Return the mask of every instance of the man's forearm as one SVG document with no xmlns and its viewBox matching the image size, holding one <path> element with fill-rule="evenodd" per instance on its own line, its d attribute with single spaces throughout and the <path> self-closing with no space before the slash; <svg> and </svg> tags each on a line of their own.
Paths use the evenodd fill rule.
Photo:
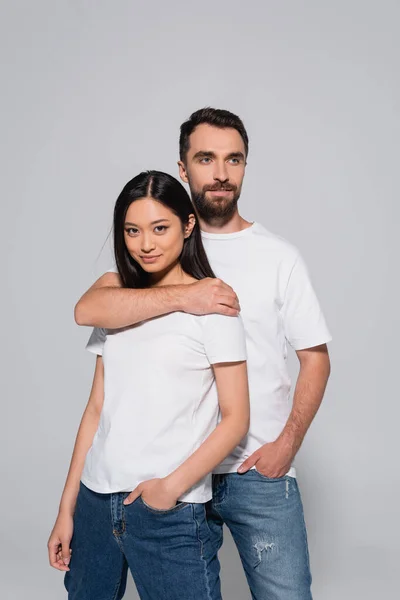
<svg viewBox="0 0 400 600">
<path fill-rule="evenodd" d="M 178 285 L 172 286 L 155 287 L 150 289 L 136 289 L 116 287 L 92 287 L 81 298 L 75 308 L 75 319 L 77 324 L 111 329 L 129 326 L 142 321 L 182 309 L 182 299 L 185 286 Z"/>
<path fill-rule="evenodd" d="M 287 422 L 279 438 L 285 444 L 292 448 L 293 456 L 297 453 L 308 429 L 312 422 L 321 404 L 326 387 L 330 372 L 330 360 L 325 346 L 319 350 L 309 351 L 310 356 L 300 360 L 300 370 L 294 393 L 292 409 Z"/>
<path fill-rule="evenodd" d="M 236 294 L 232 288 L 220 279 L 207 277 L 193 283 L 135 289 L 122 287 L 119 275 L 114 272 L 107 272 L 98 279 L 81 298 L 75 308 L 75 319 L 78 325 L 92 326 L 113 329 L 117 329 L 130 326 L 136 323 L 173 312 L 182 311 L 197 315 L 216 313 L 228 316 L 237 316 L 241 308 Z"/>
</svg>

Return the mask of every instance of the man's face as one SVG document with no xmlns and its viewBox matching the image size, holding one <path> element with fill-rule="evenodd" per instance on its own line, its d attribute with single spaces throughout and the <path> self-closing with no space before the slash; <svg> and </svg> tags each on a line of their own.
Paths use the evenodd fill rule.
<svg viewBox="0 0 400 600">
<path fill-rule="evenodd" d="M 221 226 L 228 222 L 236 211 L 238 200 L 240 196 L 246 161 L 244 143 L 239 132 L 232 128 L 222 129 L 205 124 L 200 124 L 189 137 L 190 146 L 184 162 L 179 161 L 180 176 L 190 187 L 192 198 L 200 218 L 209 224 Z"/>
</svg>

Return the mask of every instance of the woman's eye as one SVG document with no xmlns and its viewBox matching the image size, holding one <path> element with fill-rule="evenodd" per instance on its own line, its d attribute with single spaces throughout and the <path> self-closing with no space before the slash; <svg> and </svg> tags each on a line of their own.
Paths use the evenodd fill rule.
<svg viewBox="0 0 400 600">
<path fill-rule="evenodd" d="M 126 232 L 129 236 L 133 236 L 137 234 L 138 232 L 138 230 L 134 228 L 126 228 Z"/>
<path fill-rule="evenodd" d="M 167 227 L 162 225 L 160 226 L 156 226 L 155 229 L 156 232 L 161 232 L 167 229 Z"/>
</svg>

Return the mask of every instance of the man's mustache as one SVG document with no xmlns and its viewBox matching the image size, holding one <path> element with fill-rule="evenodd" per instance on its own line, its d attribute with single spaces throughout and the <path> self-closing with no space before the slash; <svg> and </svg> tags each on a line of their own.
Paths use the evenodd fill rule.
<svg viewBox="0 0 400 600">
<path fill-rule="evenodd" d="M 203 189 L 204 192 L 209 191 L 235 191 L 238 187 L 230 184 L 224 184 L 218 183 L 220 184 L 215 184 L 212 186 L 205 186 Z"/>
</svg>

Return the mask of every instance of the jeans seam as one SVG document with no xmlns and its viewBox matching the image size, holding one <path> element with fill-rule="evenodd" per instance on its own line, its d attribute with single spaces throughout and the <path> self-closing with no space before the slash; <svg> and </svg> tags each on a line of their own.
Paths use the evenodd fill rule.
<svg viewBox="0 0 400 600">
<path fill-rule="evenodd" d="M 303 540 L 304 541 L 306 557 L 306 561 L 308 572 L 308 576 L 310 579 L 310 585 L 311 587 L 312 579 L 310 560 L 309 551 L 308 547 L 307 530 L 305 520 L 304 513 L 303 511 L 302 518 Z"/>
<path fill-rule="evenodd" d="M 117 599 L 121 584 L 123 572 L 122 568 L 121 570 L 119 580 L 113 596 L 112 600 L 117 600 Z"/>
<path fill-rule="evenodd" d="M 212 510 L 216 513 L 217 513 L 219 517 L 220 517 L 223 522 L 225 522 L 223 517 L 216 507 L 215 506 L 214 502 L 212 499 L 213 504 L 212 505 Z M 223 504 L 221 503 L 220 503 L 218 504 Z"/>
<path fill-rule="evenodd" d="M 209 600 L 212 600 L 210 588 L 209 583 L 208 569 L 205 561 L 203 549 L 204 549 L 204 545 L 201 539 L 199 523 L 195 513 L 195 505 L 192 505 L 193 516 L 196 526 L 197 539 L 198 539 L 200 546 L 200 553 L 204 569 L 204 573 L 205 577 L 206 585 L 207 596 Z M 206 514 L 205 517 L 206 520 Z"/>
<path fill-rule="evenodd" d="M 209 532 L 210 536 L 212 536 L 213 535 L 208 523 L 207 514 L 205 516 L 205 520 L 208 532 Z"/>
<path fill-rule="evenodd" d="M 217 476 L 221 478 L 216 486 L 213 482 L 212 497 L 212 501 L 213 507 L 217 505 L 221 505 L 224 501 L 227 494 L 228 478 L 224 476 L 227 474 L 221 474 Z M 218 490 L 219 493 L 217 493 L 217 488 Z M 216 498 L 219 497 L 219 500 Z"/>
</svg>

